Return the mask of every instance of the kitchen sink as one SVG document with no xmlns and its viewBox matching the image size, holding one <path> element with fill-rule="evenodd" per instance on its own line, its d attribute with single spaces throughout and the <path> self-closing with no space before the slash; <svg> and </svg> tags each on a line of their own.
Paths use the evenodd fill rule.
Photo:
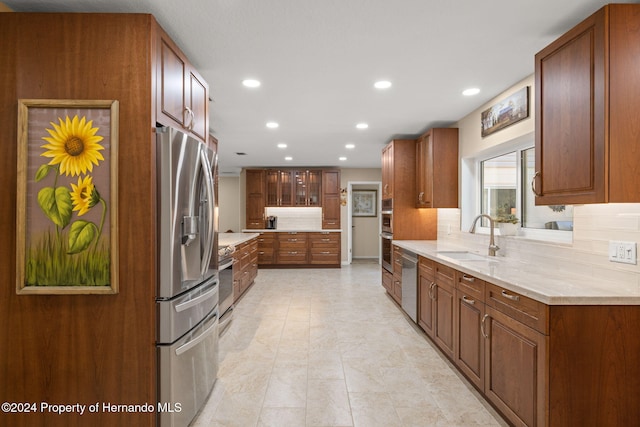
<svg viewBox="0 0 640 427">
<path fill-rule="evenodd" d="M 477 254 L 472 252 L 466 251 L 439 251 L 436 253 L 440 256 L 450 258 L 455 260 L 464 261 L 488 261 L 489 257 Z"/>
</svg>

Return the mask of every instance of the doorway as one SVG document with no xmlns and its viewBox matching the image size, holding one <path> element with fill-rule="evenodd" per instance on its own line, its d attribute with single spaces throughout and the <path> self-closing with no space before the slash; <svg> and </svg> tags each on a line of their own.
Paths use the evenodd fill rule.
<svg viewBox="0 0 640 427">
<path fill-rule="evenodd" d="M 381 252 L 380 243 L 381 221 L 380 208 L 382 191 L 382 183 L 379 181 L 348 181 L 347 186 L 347 250 L 348 256 L 347 263 L 351 264 L 354 259 L 363 260 L 377 260 L 377 264 L 381 264 Z M 364 200 L 367 204 L 370 197 L 374 197 L 375 205 L 370 214 L 367 208 L 363 209 L 354 206 L 354 191 L 359 193 L 359 200 Z M 376 192 L 373 196 L 371 192 Z"/>
</svg>

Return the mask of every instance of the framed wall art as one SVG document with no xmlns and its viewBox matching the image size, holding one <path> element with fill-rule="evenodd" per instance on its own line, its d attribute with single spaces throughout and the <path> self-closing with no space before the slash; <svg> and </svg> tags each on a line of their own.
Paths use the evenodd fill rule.
<svg viewBox="0 0 640 427">
<path fill-rule="evenodd" d="M 486 137 L 519 121 L 529 117 L 529 87 L 527 86 L 494 105 L 481 113 L 481 136 Z"/>
<path fill-rule="evenodd" d="M 352 212 L 352 216 L 363 217 L 373 217 L 377 216 L 376 210 L 377 202 L 377 190 L 354 190 L 352 196 L 353 205 Z"/>
<path fill-rule="evenodd" d="M 68 100 L 22 99 L 18 101 L 18 157 L 17 178 L 16 293 L 22 294 L 118 294 L 117 255 L 117 192 L 118 102 L 113 100 Z"/>
</svg>

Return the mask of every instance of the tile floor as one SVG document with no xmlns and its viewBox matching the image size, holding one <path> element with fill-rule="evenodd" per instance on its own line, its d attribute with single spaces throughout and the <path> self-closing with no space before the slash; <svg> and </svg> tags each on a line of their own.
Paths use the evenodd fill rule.
<svg viewBox="0 0 640 427">
<path fill-rule="evenodd" d="M 219 377 L 207 403 L 193 423 L 192 427 L 317 426 L 391 427 L 396 426 L 502 426 L 506 425 L 436 350 L 419 329 L 411 324 L 387 295 L 380 284 L 380 267 L 376 264 L 359 262 L 337 269 L 260 270 L 255 283 L 236 306 L 232 323 L 220 340 L 220 364 Z"/>
</svg>

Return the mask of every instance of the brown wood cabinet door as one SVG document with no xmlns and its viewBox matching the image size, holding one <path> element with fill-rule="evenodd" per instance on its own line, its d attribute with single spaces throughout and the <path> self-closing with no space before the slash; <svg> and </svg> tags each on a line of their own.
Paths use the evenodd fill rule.
<svg viewBox="0 0 640 427">
<path fill-rule="evenodd" d="M 291 170 L 279 170 L 279 206 L 292 206 L 294 201 L 293 198 L 293 188 L 294 178 L 293 180 L 294 172 Z"/>
<path fill-rule="evenodd" d="M 418 306 L 418 323 L 429 337 L 434 337 L 434 301 L 435 297 L 434 293 L 435 283 L 432 277 L 428 277 L 424 275 L 420 274 L 419 279 L 419 284 L 418 295 L 419 299 Z"/>
<path fill-rule="evenodd" d="M 431 141 L 432 137 L 430 131 L 417 140 L 416 145 L 416 207 L 432 207 L 433 187 L 433 158 L 432 145 Z"/>
<path fill-rule="evenodd" d="M 393 198 L 393 142 L 391 142 L 383 149 L 382 154 L 382 199 L 388 199 Z"/>
<path fill-rule="evenodd" d="M 265 175 L 264 170 L 246 170 L 246 192 L 247 196 L 246 205 L 246 227 L 249 229 L 265 229 L 265 219 L 264 215 L 265 203 L 264 193 L 265 185 Z"/>
<path fill-rule="evenodd" d="M 307 186 L 307 206 L 321 206 L 322 200 L 322 171 L 318 170 L 311 170 L 307 172 L 308 181 Z"/>
<path fill-rule="evenodd" d="M 322 172 L 319 170 L 297 170 L 294 174 L 294 192 L 295 198 L 294 202 L 296 206 L 321 206 L 321 180 Z"/>
<path fill-rule="evenodd" d="M 279 206 L 279 170 L 265 170 L 266 184 L 266 206 Z"/>
<path fill-rule="evenodd" d="M 208 133 L 208 103 L 208 86 L 204 80 L 192 69 L 189 73 L 189 81 L 187 86 L 190 90 L 188 96 L 189 101 L 188 103 L 192 116 L 188 126 L 192 133 L 204 140 L 206 140 L 206 136 Z"/>
<path fill-rule="evenodd" d="M 159 90 L 160 94 L 160 112 L 167 116 L 181 126 L 185 123 L 186 104 L 185 95 L 185 84 L 187 72 L 187 65 L 185 61 L 178 51 L 173 42 L 161 36 L 160 41 L 161 45 L 160 50 L 160 86 Z M 165 126 L 171 123 L 163 123 Z"/>
<path fill-rule="evenodd" d="M 484 345 L 485 339 L 482 333 L 482 327 L 483 317 L 485 313 L 485 306 L 483 302 L 466 295 L 464 292 L 456 291 L 455 329 L 456 327 L 454 351 L 454 361 L 458 367 L 479 389 L 483 390 L 484 374 Z"/>
<path fill-rule="evenodd" d="M 453 359 L 453 349 L 454 343 L 453 339 L 454 325 L 454 291 L 452 287 L 447 286 L 443 286 L 438 283 L 434 289 L 435 302 L 434 340 L 445 354 Z"/>
<path fill-rule="evenodd" d="M 322 225 L 323 229 L 340 229 L 340 170 L 322 170 L 322 182 L 321 186 L 322 190 Z"/>
<path fill-rule="evenodd" d="M 605 13 L 601 10 L 577 26 L 544 49 L 535 56 L 536 121 L 535 125 L 536 145 L 536 174 L 534 184 L 537 195 L 536 204 L 544 205 L 606 202 L 606 131 L 605 126 L 606 104 L 606 74 Z"/>
<path fill-rule="evenodd" d="M 487 305 L 486 312 L 488 316 L 484 325 L 488 337 L 485 342 L 485 382 L 484 391 L 487 398 L 516 426 L 546 426 L 545 404 L 547 361 L 547 337 Z"/>
</svg>

